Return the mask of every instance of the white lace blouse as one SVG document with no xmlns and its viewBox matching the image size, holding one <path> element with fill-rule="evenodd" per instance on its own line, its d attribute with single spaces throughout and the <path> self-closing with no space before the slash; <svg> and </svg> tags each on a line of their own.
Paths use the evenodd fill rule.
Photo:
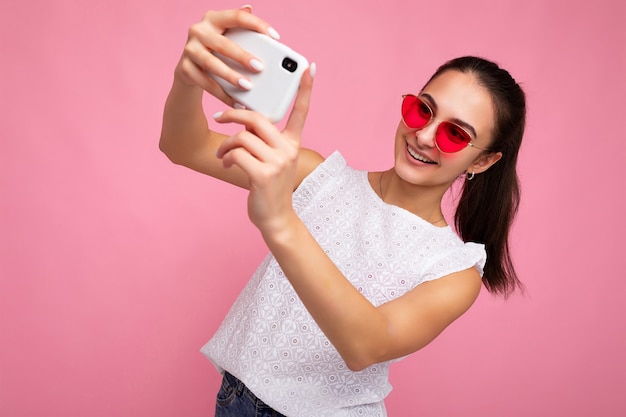
<svg viewBox="0 0 626 417">
<path fill-rule="evenodd" d="M 280 413 L 293 417 L 385 416 L 384 399 L 392 389 L 388 379 L 389 362 L 374 365 L 360 372 L 350 371 L 333 346 L 321 331 L 301 302 L 273 256 L 269 254 L 244 288 L 214 336 L 201 350 L 222 373 L 225 369 L 241 380 L 262 400 Z M 384 203 L 370 186 L 366 172 L 348 167 L 342 155 L 335 152 L 304 180 L 293 195 L 294 208 L 320 245 L 353 285 L 373 304 L 377 306 L 402 295 L 421 283 L 475 266 L 481 274 L 487 257 L 482 244 L 463 243 L 450 227 L 436 227 L 404 209 Z"/>
</svg>

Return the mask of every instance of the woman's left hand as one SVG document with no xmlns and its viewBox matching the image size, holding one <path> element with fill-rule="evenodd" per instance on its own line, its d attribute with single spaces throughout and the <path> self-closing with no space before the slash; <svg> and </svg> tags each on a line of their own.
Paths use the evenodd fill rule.
<svg viewBox="0 0 626 417">
<path fill-rule="evenodd" d="M 214 116 L 217 123 L 235 123 L 243 125 L 245 129 L 224 140 L 217 152 L 217 157 L 221 158 L 225 167 L 236 165 L 245 172 L 249 180 L 248 213 L 251 220 L 260 230 L 262 234 L 275 233 L 285 229 L 295 217 L 292 205 L 292 194 L 297 184 L 297 168 L 300 151 L 301 136 L 308 112 L 313 81 L 314 63 L 310 68 L 303 74 L 296 99 L 285 128 L 281 131 L 266 118 L 257 112 L 241 109 L 230 109 Z"/>
</svg>

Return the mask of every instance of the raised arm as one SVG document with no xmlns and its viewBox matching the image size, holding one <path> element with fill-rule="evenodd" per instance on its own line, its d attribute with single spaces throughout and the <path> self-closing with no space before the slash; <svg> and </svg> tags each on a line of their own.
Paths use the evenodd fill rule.
<svg viewBox="0 0 626 417">
<path fill-rule="evenodd" d="M 276 33 L 267 22 L 253 15 L 249 8 L 221 11 L 208 11 L 200 22 L 191 26 L 183 53 L 175 69 L 173 85 L 166 101 L 159 147 L 171 161 L 194 170 L 245 188 L 249 188 L 248 176 L 237 166 L 225 167 L 222 161 L 216 157 L 217 148 L 229 137 L 210 129 L 202 104 L 204 90 L 230 106 L 234 104 L 233 99 L 207 74 L 212 73 L 242 88 L 246 87 L 245 77 L 229 67 L 211 52 L 216 51 L 231 58 L 254 71 L 257 66 L 255 57 L 222 35 L 226 29 L 237 27 L 250 29 L 276 37 Z M 298 169 L 297 184 L 323 159 L 313 151 L 303 150 Z"/>
</svg>

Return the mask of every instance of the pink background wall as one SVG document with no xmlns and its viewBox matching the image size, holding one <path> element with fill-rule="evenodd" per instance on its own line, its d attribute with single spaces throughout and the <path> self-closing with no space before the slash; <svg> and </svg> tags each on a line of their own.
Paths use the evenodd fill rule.
<svg viewBox="0 0 626 417">
<path fill-rule="evenodd" d="M 142 417 L 211 415 L 219 376 L 197 350 L 213 333 L 239 289 L 265 253 L 261 239 L 246 220 L 245 193 L 169 163 L 157 148 L 162 108 L 189 25 L 200 19 L 205 9 L 241 6 L 235 1 L 162 0 L 58 1 L 2 2 L 0 21 L 0 405 L 1 417 Z M 468 1 L 293 1 L 255 0 L 255 12 L 272 22 L 284 40 L 319 64 L 305 144 L 327 154 L 338 147 L 353 165 L 374 170 L 388 167 L 392 161 L 392 138 L 399 115 L 400 94 L 417 90 L 440 62 L 461 54 L 482 54 L 503 64 L 524 84 L 529 100 L 528 132 L 520 160 L 523 202 L 513 236 L 514 258 L 530 294 L 504 302 L 483 293 L 474 308 L 428 347 L 392 368 L 394 390 L 387 401 L 390 416 L 626 416 L 625 274 L 623 269 L 626 203 L 624 180 L 625 146 L 626 3 L 621 0 L 579 1 L 536 0 Z M 209 100 L 210 113 L 222 107 Z"/>
</svg>

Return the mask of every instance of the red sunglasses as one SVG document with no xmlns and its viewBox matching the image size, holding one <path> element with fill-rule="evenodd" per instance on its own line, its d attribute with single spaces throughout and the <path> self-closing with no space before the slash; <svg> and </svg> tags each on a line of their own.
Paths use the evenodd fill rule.
<svg viewBox="0 0 626 417">
<path fill-rule="evenodd" d="M 471 143 L 472 136 L 462 127 L 455 123 L 447 121 L 441 121 L 437 128 L 435 135 L 435 143 L 440 152 L 447 153 L 454 153 L 463 149 L 467 146 L 471 146 L 479 150 L 488 151 L 487 149 L 479 148 Z M 403 95 L 402 108 L 402 119 L 405 125 L 411 129 L 421 129 L 434 119 L 434 113 L 430 106 L 420 98 L 411 94 Z"/>
</svg>

